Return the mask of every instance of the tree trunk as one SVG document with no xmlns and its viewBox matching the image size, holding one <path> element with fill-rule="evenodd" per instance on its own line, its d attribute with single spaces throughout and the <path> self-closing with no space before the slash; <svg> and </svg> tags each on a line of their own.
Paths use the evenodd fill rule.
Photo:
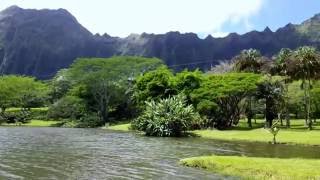
<svg viewBox="0 0 320 180">
<path fill-rule="evenodd" d="M 286 120 L 286 128 L 290 128 L 290 116 L 289 112 L 286 112 L 286 118 L 285 116 Z"/>
<path fill-rule="evenodd" d="M 311 81 L 309 76 L 308 83 L 308 90 L 307 88 L 308 92 L 308 99 L 307 103 L 308 101 L 307 108 L 307 113 L 308 125 L 308 129 L 311 130 L 312 130 L 312 121 L 310 117 L 311 100 L 310 94 L 311 88 Z"/>
<path fill-rule="evenodd" d="M 265 111 L 266 115 L 265 114 L 266 118 L 266 122 L 267 128 L 271 128 L 273 120 L 274 119 L 272 110 L 273 106 L 273 102 L 272 98 L 266 98 L 266 113 Z"/>
<path fill-rule="evenodd" d="M 308 115 L 307 100 L 307 93 L 306 82 L 304 78 L 302 82 L 303 83 L 303 87 L 302 85 L 304 92 L 304 103 L 303 106 L 304 104 L 305 115 L 304 113 L 305 117 L 305 126 L 308 126 Z"/>
<path fill-rule="evenodd" d="M 248 117 L 248 127 L 251 128 L 252 128 L 252 124 L 251 117 Z"/>
<path fill-rule="evenodd" d="M 285 81 L 285 88 L 286 92 L 285 103 L 285 116 L 286 124 L 286 128 L 290 128 L 290 114 L 288 106 L 289 103 L 288 102 L 289 99 L 288 94 L 288 83 L 286 79 Z"/>
<path fill-rule="evenodd" d="M 0 109 L 0 113 L 4 113 L 6 109 L 5 107 L 1 107 Z"/>
<path fill-rule="evenodd" d="M 277 143 L 276 140 L 276 135 L 273 135 L 273 143 L 271 144 L 276 144 Z"/>
<path fill-rule="evenodd" d="M 108 122 L 108 113 L 107 104 L 108 104 L 106 99 L 103 99 L 102 102 L 100 110 L 102 123 L 104 124 Z"/>
<path fill-rule="evenodd" d="M 253 112 L 252 114 L 252 109 L 251 102 L 252 104 L 251 99 L 251 95 L 249 98 L 248 106 L 249 110 L 248 108 L 248 113 L 247 117 L 248 121 L 247 124 L 248 122 L 248 127 L 251 128 L 252 128 L 252 118 Z"/>
</svg>

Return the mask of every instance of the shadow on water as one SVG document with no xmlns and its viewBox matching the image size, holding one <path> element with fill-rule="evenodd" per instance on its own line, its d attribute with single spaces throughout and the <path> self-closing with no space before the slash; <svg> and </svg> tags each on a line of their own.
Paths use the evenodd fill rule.
<svg viewBox="0 0 320 180">
<path fill-rule="evenodd" d="M 187 168 L 177 164 L 178 160 L 188 157 L 214 154 L 221 155 L 237 155 L 262 157 L 297 158 L 320 158 L 320 148 L 309 146 L 275 145 L 262 143 L 229 142 L 205 139 L 195 137 L 179 138 L 159 138 L 145 137 L 138 134 L 94 129 L 41 128 L 28 128 L 18 127 L 16 128 L 0 128 L 0 179 L 36 179 L 114 179 L 200 179 L 221 179 L 221 176 L 197 169 Z"/>
</svg>

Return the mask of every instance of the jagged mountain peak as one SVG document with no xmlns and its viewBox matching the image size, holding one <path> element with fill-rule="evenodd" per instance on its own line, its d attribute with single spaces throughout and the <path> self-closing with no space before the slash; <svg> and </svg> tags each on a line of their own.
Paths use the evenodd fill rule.
<svg viewBox="0 0 320 180">
<path fill-rule="evenodd" d="M 267 26 L 266 27 L 263 31 L 265 33 L 273 33 L 271 29 Z"/>
<path fill-rule="evenodd" d="M 147 33 L 137 34 L 132 34 L 125 38 L 113 37 L 107 34 L 93 34 L 79 24 L 75 17 L 65 9 L 58 9 L 54 10 L 46 9 L 39 10 L 31 9 L 23 9 L 16 6 L 12 6 L 0 12 L 0 74 L 15 74 L 32 75 L 42 79 L 46 79 L 52 77 L 59 69 L 67 67 L 78 57 L 109 57 L 115 55 L 134 55 L 150 57 L 157 57 L 164 60 L 164 62 L 170 65 L 175 65 L 176 69 L 193 68 L 199 68 L 206 69 L 223 59 L 230 59 L 244 49 L 253 48 L 260 50 L 263 55 L 271 56 L 279 51 L 282 47 L 294 48 L 304 45 L 313 45 L 320 48 L 320 13 L 301 24 L 296 25 L 290 24 L 273 32 L 268 26 L 262 31 L 253 31 L 240 35 L 236 33 L 230 33 L 227 37 L 215 38 L 209 35 L 204 39 L 200 39 L 196 33 L 181 33 L 178 31 L 173 31 L 162 34 L 151 34 Z M 187 64 L 192 64 L 189 66 L 182 66 Z"/>
<path fill-rule="evenodd" d="M 2 12 L 10 12 L 22 10 L 22 8 L 20 8 L 20 7 L 16 5 L 13 5 L 3 10 Z"/>
<path fill-rule="evenodd" d="M 317 14 L 316 14 L 309 20 L 314 21 L 320 22 L 320 13 L 319 13 Z"/>
</svg>

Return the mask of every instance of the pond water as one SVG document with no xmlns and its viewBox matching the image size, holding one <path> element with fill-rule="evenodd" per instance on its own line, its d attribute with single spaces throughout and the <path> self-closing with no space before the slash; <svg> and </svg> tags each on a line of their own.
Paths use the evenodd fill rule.
<svg viewBox="0 0 320 180">
<path fill-rule="evenodd" d="M 188 157 L 213 154 L 238 155 L 285 158 L 290 157 L 320 158 L 320 147 L 276 145 L 257 143 L 229 142 L 210 140 L 199 138 L 157 138 L 145 137 L 138 134 L 96 129 L 41 128 L 32 128 L 16 127 L 12 128 L 0 127 L 0 179 L 216 179 L 227 178 L 203 170 L 190 168 L 181 166 L 177 163 L 179 159 Z"/>
</svg>

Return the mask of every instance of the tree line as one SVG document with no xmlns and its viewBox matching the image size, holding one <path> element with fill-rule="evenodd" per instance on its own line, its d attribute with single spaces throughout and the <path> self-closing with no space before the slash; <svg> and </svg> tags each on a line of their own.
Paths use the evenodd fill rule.
<svg viewBox="0 0 320 180">
<path fill-rule="evenodd" d="M 13 119 L 24 122 L 31 118 L 17 118 L 21 112 L 27 112 L 33 107 L 49 107 L 45 119 L 61 120 L 62 124 L 78 127 L 95 127 L 123 120 L 132 120 L 132 128 L 144 131 L 147 135 L 160 136 L 180 136 L 189 130 L 205 128 L 227 129 L 238 124 L 240 118 L 247 118 L 248 127 L 252 127 L 252 120 L 258 116 L 266 119 L 266 127 L 271 127 L 274 119 L 282 119 L 290 128 L 290 118 L 293 114 L 297 118 L 303 117 L 308 128 L 312 130 L 312 123 L 320 114 L 319 104 L 320 100 L 320 86 L 318 81 L 320 70 L 320 56 L 318 51 L 312 47 L 305 46 L 295 50 L 283 49 L 276 55 L 270 59 L 261 55 L 259 51 L 252 49 L 244 50 L 230 61 L 221 63 L 205 73 L 198 70 L 186 70 L 176 73 L 169 69 L 160 59 L 124 56 L 107 58 L 79 58 L 67 69 L 60 70 L 53 79 L 43 82 L 30 77 L 16 76 L 0 76 L 0 122 L 5 122 Z M 18 107 L 22 110 L 14 113 L 6 110 L 11 107 Z"/>
</svg>

